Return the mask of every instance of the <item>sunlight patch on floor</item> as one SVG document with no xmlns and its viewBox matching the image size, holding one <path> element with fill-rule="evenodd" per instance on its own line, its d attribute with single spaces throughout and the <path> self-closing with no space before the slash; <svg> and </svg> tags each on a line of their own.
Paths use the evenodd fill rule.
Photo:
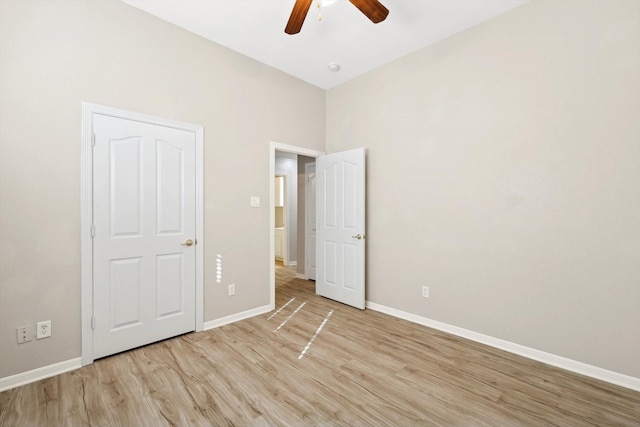
<svg viewBox="0 0 640 427">
<path fill-rule="evenodd" d="M 295 297 L 293 297 L 285 304 L 270 316 L 266 319 L 269 320 L 273 319 L 272 318 L 278 314 L 292 302 L 295 300 Z"/>
<path fill-rule="evenodd" d="M 307 302 L 308 301 L 305 301 L 290 315 L 273 331 L 276 332 L 280 329 L 304 306 Z"/>
<path fill-rule="evenodd" d="M 311 346 L 313 342 L 319 334 L 333 313 L 334 310 L 330 310 L 328 314 L 320 325 L 311 339 L 298 357 L 298 361 L 299 360 L 303 358 L 305 354 Z"/>
</svg>

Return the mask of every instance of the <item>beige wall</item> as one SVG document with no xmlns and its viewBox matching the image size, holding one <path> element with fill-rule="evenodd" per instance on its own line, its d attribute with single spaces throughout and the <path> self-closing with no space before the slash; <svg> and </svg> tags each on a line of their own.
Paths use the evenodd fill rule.
<svg viewBox="0 0 640 427">
<path fill-rule="evenodd" d="M 269 143 L 273 141 L 323 150 L 325 139 L 325 92 L 116 1 L 0 1 L 0 378 L 80 356 L 80 143 L 81 101 L 86 101 L 201 125 L 205 127 L 205 321 L 269 304 L 269 191 L 273 181 L 269 174 Z M 51 319 L 53 337 L 17 346 L 15 327 Z M 215 284 L 215 254 L 223 254 L 224 279 L 222 284 Z M 249 196 L 262 196 L 262 209 L 250 209 Z M 236 296 L 228 297 L 224 291 L 228 283 L 236 283 Z"/>
<path fill-rule="evenodd" d="M 364 145 L 368 150 L 367 299 L 373 302 L 639 378 L 640 372 L 640 1 L 536 1 L 328 91 L 327 100 L 327 153 Z M 420 286 L 430 286 L 431 299 L 420 298 Z"/>
</svg>

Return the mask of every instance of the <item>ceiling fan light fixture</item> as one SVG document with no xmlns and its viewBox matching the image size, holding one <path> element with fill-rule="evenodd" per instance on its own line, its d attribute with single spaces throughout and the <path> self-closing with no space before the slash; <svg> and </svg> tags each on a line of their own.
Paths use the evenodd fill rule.
<svg viewBox="0 0 640 427">
<path fill-rule="evenodd" d="M 369 20 L 375 24 L 384 21 L 389 13 L 388 9 L 377 0 L 350 0 L 348 1 L 361 11 Z M 285 33 L 292 35 L 300 32 L 305 19 L 313 0 L 295 0 L 293 8 L 285 29 Z M 323 6 L 330 5 L 324 0 L 317 0 L 317 5 L 319 9 Z M 319 14 L 319 20 L 323 20 L 321 14 Z"/>
<path fill-rule="evenodd" d="M 340 65 L 336 63 L 329 63 L 328 66 L 329 71 L 336 72 L 338 72 L 340 69 Z"/>
</svg>

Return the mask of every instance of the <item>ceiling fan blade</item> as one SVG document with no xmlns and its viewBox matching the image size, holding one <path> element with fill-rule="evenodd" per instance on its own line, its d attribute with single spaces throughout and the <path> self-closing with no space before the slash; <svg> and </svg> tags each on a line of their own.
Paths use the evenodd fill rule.
<svg viewBox="0 0 640 427">
<path fill-rule="evenodd" d="M 300 32 L 306 16 L 310 7 L 312 3 L 312 0 L 296 0 L 284 32 L 291 35 Z"/>
<path fill-rule="evenodd" d="M 386 19 L 389 12 L 389 10 L 377 0 L 348 0 L 356 7 L 374 23 L 378 23 Z"/>
</svg>

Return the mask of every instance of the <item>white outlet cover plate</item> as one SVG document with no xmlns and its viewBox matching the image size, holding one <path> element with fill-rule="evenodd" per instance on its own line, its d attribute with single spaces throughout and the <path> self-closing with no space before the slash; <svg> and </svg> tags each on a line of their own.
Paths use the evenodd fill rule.
<svg viewBox="0 0 640 427">
<path fill-rule="evenodd" d="M 37 322 L 37 328 L 36 339 L 40 339 L 48 337 L 52 336 L 51 335 L 51 322 L 50 320 L 48 321 Z"/>
<path fill-rule="evenodd" d="M 32 340 L 32 326 L 25 326 L 17 328 L 17 340 L 18 344 L 28 342 Z"/>
</svg>

